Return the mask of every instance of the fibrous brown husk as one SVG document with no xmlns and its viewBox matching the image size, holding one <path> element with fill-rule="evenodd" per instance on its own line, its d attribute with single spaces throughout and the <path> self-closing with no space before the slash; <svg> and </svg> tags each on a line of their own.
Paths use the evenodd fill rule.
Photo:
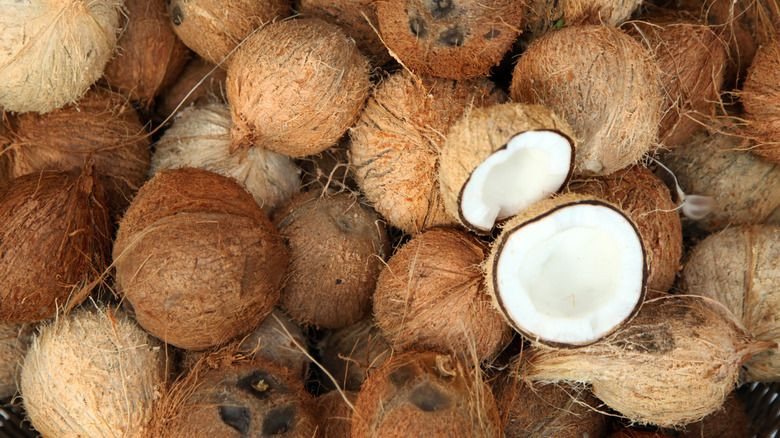
<svg viewBox="0 0 780 438">
<path fill-rule="evenodd" d="M 659 431 L 647 430 L 643 430 L 628 428 L 623 428 L 609 435 L 609 438 L 671 438 L 672 436 Z M 731 438 L 737 438 L 735 436 Z"/>
<path fill-rule="evenodd" d="M 527 0 L 526 23 L 525 27 L 533 39 L 539 37 L 552 30 L 565 26 L 588 24 L 601 24 L 611 26 L 617 26 L 629 18 L 642 2 L 641 0 Z"/>
<path fill-rule="evenodd" d="M 288 261 L 287 252 L 277 231 L 250 195 L 233 180 L 204 170 L 186 168 L 160 172 L 142 188 L 121 221 L 113 251 L 117 288 L 134 311 L 138 323 L 153 335 L 177 347 L 196 350 L 218 345 L 252 330 L 270 313 L 277 300 Z"/>
<path fill-rule="evenodd" d="M 10 161 L 11 154 L 8 148 L 11 142 L 10 135 L 6 123 L 2 114 L 0 114 L 0 190 L 12 179 L 11 170 L 11 159 Z"/>
<path fill-rule="evenodd" d="M 236 53 L 228 69 L 227 82 L 227 93 L 233 116 L 232 140 L 235 148 L 256 144 L 273 151 L 294 157 L 316 154 L 335 144 L 358 117 L 370 89 L 368 60 L 359 52 L 354 42 L 337 26 L 318 19 L 296 19 L 271 24 L 252 36 Z"/>
<path fill-rule="evenodd" d="M 375 326 L 373 319 L 366 319 L 352 325 L 330 333 L 323 339 L 318 347 L 322 360 L 323 367 L 336 379 L 340 387 L 352 391 L 359 390 L 368 373 L 374 369 L 382 366 L 392 355 L 392 349 L 385 339 L 380 329 Z"/>
<path fill-rule="evenodd" d="M 727 399 L 723 406 L 717 411 L 709 415 L 700 421 L 686 426 L 684 431 L 680 434 L 682 438 L 746 438 L 754 436 L 754 431 L 745 405 L 739 397 L 733 392 Z"/>
<path fill-rule="evenodd" d="M 12 324 L 0 323 L 0 399 L 5 399 L 14 395 L 17 391 L 17 385 L 19 374 L 23 360 L 31 340 L 33 330 L 33 326 L 29 324 Z"/>
<path fill-rule="evenodd" d="M 493 66 L 498 65 L 521 31 L 525 7 L 523 3 L 511 0 L 486 0 L 475 2 L 463 0 L 446 1 L 408 0 L 402 1 L 376 0 L 378 21 L 383 40 L 394 56 L 398 57 L 403 65 L 420 74 L 459 80 L 487 75 Z"/>
<path fill-rule="evenodd" d="M 105 207 L 105 192 L 98 181 L 87 168 L 80 174 L 73 172 L 42 172 L 17 178 L 0 191 L 0 242 L 0 322 L 32 322 L 52 317 L 58 308 L 75 306 L 84 300 L 94 286 L 93 282 L 102 274 L 110 244 L 111 232 L 108 212 Z"/>
<path fill-rule="evenodd" d="M 319 422 L 319 436 L 323 438 L 346 438 L 350 436 L 352 416 L 353 412 L 352 408 L 347 402 L 354 404 L 357 398 L 357 393 L 349 391 L 342 392 L 334 390 L 316 398 L 314 402 Z"/>
<path fill-rule="evenodd" d="M 650 53 L 640 44 L 619 30 L 603 26 L 588 25 L 568 27 L 535 40 L 517 63 L 513 75 L 511 94 L 515 101 L 546 106 L 567 121 L 575 133 L 578 146 L 574 172 L 606 175 L 636 163 L 655 146 L 663 99 L 659 78 L 660 72 Z"/>
<path fill-rule="evenodd" d="M 355 127 L 351 131 L 350 151 L 354 166 L 356 180 L 365 196 L 390 224 L 408 233 L 416 233 L 433 226 L 456 223 L 446 213 L 436 178 L 439 154 L 449 129 L 470 107 L 480 107 L 502 102 L 506 97 L 492 83 L 484 79 L 457 82 L 443 79 L 415 77 L 403 70 L 390 76 L 376 87 Z"/>
<path fill-rule="evenodd" d="M 155 110 L 157 118 L 164 120 L 175 115 L 176 111 L 193 105 L 203 105 L 211 103 L 226 103 L 226 97 L 225 83 L 227 72 L 199 58 L 195 58 L 188 63 L 176 80 L 160 94 Z"/>
<path fill-rule="evenodd" d="M 778 71 L 780 71 L 780 36 L 776 41 L 766 44 L 758 49 L 747 76 L 741 95 L 741 99 L 745 109 L 745 116 L 747 120 L 747 135 L 754 139 L 757 145 L 750 151 L 762 158 L 775 163 L 780 163 L 780 81 L 778 81 Z"/>
</svg>

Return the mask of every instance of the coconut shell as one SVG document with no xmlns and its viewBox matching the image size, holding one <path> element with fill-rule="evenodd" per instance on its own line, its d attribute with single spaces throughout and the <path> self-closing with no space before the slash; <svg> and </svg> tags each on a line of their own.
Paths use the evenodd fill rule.
<svg viewBox="0 0 780 438">
<path fill-rule="evenodd" d="M 17 178 L 0 192 L 0 262 L 0 322 L 13 323 L 38 321 L 53 316 L 59 308 L 75 306 L 85 299 L 94 286 L 93 282 L 103 273 L 111 237 L 109 216 L 105 208 L 105 194 L 100 184 L 88 169 L 81 173 L 43 172 Z"/>
<path fill-rule="evenodd" d="M 180 169 L 160 172 L 143 187 L 121 221 L 113 251 L 117 288 L 132 308 L 140 325 L 155 336 L 177 347 L 196 350 L 218 345 L 251 331 L 269 314 L 279 298 L 279 292 L 288 261 L 287 251 L 276 230 L 249 194 L 231 179 L 199 169 Z"/>
<path fill-rule="evenodd" d="M 374 211 L 360 204 L 354 196 L 344 193 L 331 196 L 315 191 L 301 194 L 294 198 L 274 215 L 274 221 L 288 245 L 291 257 L 290 266 L 280 303 L 293 319 L 302 324 L 331 329 L 345 327 L 367 317 L 371 308 L 371 298 L 381 267 L 390 251 L 389 242 L 384 225 Z"/>
<path fill-rule="evenodd" d="M 117 53 L 105 68 L 105 79 L 109 84 L 145 107 L 150 107 L 155 97 L 161 90 L 175 80 L 186 63 L 189 52 L 186 47 L 177 37 L 172 30 L 164 2 L 160 0 L 133 0 L 126 2 L 125 10 L 127 21 L 124 31 L 118 42 Z"/>
<path fill-rule="evenodd" d="M 780 254 L 780 226 L 747 226 L 730 228 L 705 239 L 695 247 L 684 269 L 682 279 L 685 292 L 714 299 L 726 306 L 757 339 L 774 342 L 780 342 L 780 286 L 780 272 L 776 269 Z M 749 380 L 772 382 L 780 379 L 780 347 L 756 356 L 745 364 L 746 375 Z"/>
<path fill-rule="evenodd" d="M 376 0 L 380 33 L 391 52 L 403 65 L 420 74 L 459 80 L 487 75 L 492 67 L 499 64 L 505 53 L 509 51 L 522 28 L 524 9 L 523 2 L 508 0 L 485 0 L 478 2 L 464 0 L 446 1 L 407 0 L 403 2 L 384 0 Z"/>
<path fill-rule="evenodd" d="M 300 169 L 288 157 L 256 147 L 246 150 L 230 152 L 230 130 L 232 125 L 229 108 L 225 104 L 214 103 L 201 106 L 190 107 L 182 111 L 156 144 L 150 173 L 154 174 L 163 169 L 172 169 L 186 167 L 202 168 L 235 179 L 250 192 L 260 206 L 270 210 L 285 202 L 300 190 Z"/>
<path fill-rule="evenodd" d="M 747 134 L 754 139 L 757 145 L 750 151 L 762 158 L 775 163 L 780 163 L 780 84 L 777 79 L 780 68 L 780 39 L 759 48 L 748 72 L 741 96 L 747 119 Z"/>
<path fill-rule="evenodd" d="M 550 33 L 534 41 L 515 66 L 510 92 L 513 99 L 519 102 L 544 105 L 568 122 L 575 134 L 578 147 L 575 164 L 575 173 L 606 175 L 636 163 L 655 146 L 663 99 L 659 70 L 650 53 L 640 44 L 619 30 L 609 27 L 589 25 L 571 27 Z"/>
<path fill-rule="evenodd" d="M 450 356 L 429 352 L 409 352 L 395 357 L 370 375 L 358 395 L 352 425 L 351 438 L 375 437 L 392 438 L 413 436 L 467 438 L 483 438 L 500 436 L 500 418 L 490 388 L 482 382 L 470 365 L 460 363 Z"/>
<path fill-rule="evenodd" d="M 232 139 L 235 148 L 256 144 L 273 151 L 294 157 L 316 154 L 335 144 L 357 118 L 369 91 L 369 64 L 350 38 L 337 26 L 318 19 L 295 19 L 270 24 L 251 37 L 235 54 L 227 74 L 227 93 L 233 117 Z"/>
<path fill-rule="evenodd" d="M 0 399 L 4 399 L 12 397 L 17 391 L 17 384 L 23 360 L 31 340 L 32 330 L 32 326 L 28 324 L 6 324 L 0 324 Z"/>
<path fill-rule="evenodd" d="M 217 68 L 213 65 L 199 58 L 195 58 L 188 62 L 176 81 L 160 93 L 155 111 L 158 118 L 164 120 L 176 114 L 177 108 L 181 109 L 193 105 L 200 105 L 212 103 L 226 103 L 225 83 L 227 72 L 223 69 Z"/>
<path fill-rule="evenodd" d="M 349 391 L 344 393 L 334 390 L 319 396 L 315 400 L 315 408 L 319 422 L 319 436 L 323 438 L 342 438 L 349 437 L 351 431 L 352 409 L 343 398 L 346 398 L 353 406 L 357 398 L 357 393 Z"/>
<path fill-rule="evenodd" d="M 392 354 L 392 349 L 385 339 L 380 329 L 374 325 L 374 320 L 366 319 L 350 326 L 331 332 L 320 342 L 319 349 L 323 366 L 337 381 L 340 387 L 350 391 L 355 391 L 359 390 L 368 373 L 384 364 Z M 325 384 L 332 385 L 329 381 Z"/>
<path fill-rule="evenodd" d="M 418 79 L 405 71 L 390 76 L 376 87 L 355 127 L 351 131 L 350 153 L 355 167 L 355 177 L 364 195 L 390 224 L 412 234 L 433 226 L 456 223 L 446 213 L 436 178 L 439 154 L 449 129 L 470 107 L 480 107 L 502 102 L 506 97 L 485 79 L 458 82 L 424 77 Z"/>
<path fill-rule="evenodd" d="M 532 39 L 541 36 L 550 31 L 565 26 L 588 24 L 601 24 L 611 26 L 618 26 L 629 18 L 642 2 L 642 0 L 528 0 L 526 7 L 526 23 L 525 27 L 530 36 L 524 35 L 524 38 Z"/>
<path fill-rule="evenodd" d="M 219 0 L 172 0 L 167 2 L 169 15 L 176 35 L 191 49 L 207 61 L 216 64 L 224 62 L 234 48 L 258 28 L 272 21 L 290 16 L 289 2 L 285 0 L 233 0 L 226 2 Z"/>
<path fill-rule="evenodd" d="M 167 375 L 166 349 L 147 334 L 127 315 L 103 308 L 89 310 L 82 310 L 44 325 L 34 339 L 26 356 L 21 375 L 21 391 L 28 418 L 37 431 L 44 436 L 56 437 L 69 436 L 105 436 L 146 437 L 153 405 L 165 388 Z"/>
<path fill-rule="evenodd" d="M 706 417 L 700 421 L 686 426 L 684 430 L 680 435 L 683 438 L 747 438 L 755 435 L 746 406 L 736 394 L 732 393 L 727 399 L 722 408 Z"/>
</svg>

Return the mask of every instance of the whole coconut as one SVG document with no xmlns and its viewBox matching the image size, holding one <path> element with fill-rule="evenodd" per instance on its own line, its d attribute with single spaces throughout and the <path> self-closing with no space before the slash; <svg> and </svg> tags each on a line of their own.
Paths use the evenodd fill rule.
<svg viewBox="0 0 780 438">
<path fill-rule="evenodd" d="M 161 170 L 188 167 L 202 168 L 235 179 L 250 192 L 260 206 L 270 210 L 291 198 L 300 188 L 300 170 L 290 158 L 258 147 L 231 152 L 230 147 L 230 130 L 232 125 L 229 108 L 225 104 L 214 103 L 201 106 L 190 107 L 182 111 L 156 144 L 150 171 L 152 175 Z"/>
<path fill-rule="evenodd" d="M 698 422 L 687 425 L 681 435 L 684 438 L 729 438 L 748 437 L 755 436 L 754 428 L 753 426 L 745 404 L 736 393 L 732 393 L 721 408 Z"/>
<path fill-rule="evenodd" d="M 32 331 L 32 326 L 28 324 L 8 324 L 2 323 L 0 326 L 0 399 L 5 399 L 13 396 L 17 391 L 17 385 L 19 374 L 23 360 L 31 340 Z"/>
<path fill-rule="evenodd" d="M 189 62 L 175 81 L 160 94 L 155 111 L 158 120 L 165 120 L 174 115 L 178 109 L 187 107 L 191 105 L 204 105 L 210 103 L 226 103 L 225 79 L 227 74 L 225 70 L 217 67 L 197 57 Z"/>
<path fill-rule="evenodd" d="M 105 436 L 146 437 L 153 406 L 165 389 L 167 374 L 166 349 L 147 334 L 127 315 L 103 308 L 78 311 L 68 316 L 61 317 L 43 326 L 29 348 L 21 374 L 21 391 L 26 411 L 32 425 L 44 436 L 56 437 L 69 436 Z"/>
<path fill-rule="evenodd" d="M 293 157 L 299 157 L 318 153 L 335 144 L 357 118 L 369 91 L 369 64 L 350 38 L 337 26 L 318 19 L 295 19 L 270 24 L 249 38 L 236 53 L 228 69 L 227 82 L 227 94 L 233 117 L 232 140 L 235 148 L 257 144 L 267 149 Z"/>
<path fill-rule="evenodd" d="M 343 392 L 333 390 L 317 397 L 314 402 L 317 416 L 319 420 L 319 429 L 321 438 L 344 438 L 350 436 L 353 410 L 349 403 L 354 404 L 357 398 L 357 393 L 349 391 Z"/>
<path fill-rule="evenodd" d="M 514 70 L 510 94 L 515 101 L 544 105 L 567 121 L 575 133 L 578 146 L 575 164 L 575 173 L 606 175 L 636 163 L 655 146 L 663 99 L 658 68 L 649 52 L 640 44 L 619 30 L 609 27 L 589 25 L 568 27 L 535 40 L 519 60 Z"/>
<path fill-rule="evenodd" d="M 73 172 L 44 172 L 18 177 L 0 191 L 0 269 L 0 321 L 13 323 L 38 321 L 53 316 L 59 308 L 75 306 L 85 299 L 94 286 L 93 282 L 103 274 L 111 237 L 109 215 L 105 208 L 105 195 L 101 185 L 88 169 L 80 174 Z"/>
<path fill-rule="evenodd" d="M 390 76 L 376 87 L 355 127 L 351 131 L 350 153 L 355 167 L 355 178 L 363 193 L 381 215 L 392 225 L 412 234 L 436 225 L 452 224 L 456 221 L 446 213 L 436 179 L 439 153 L 449 129 L 470 107 L 480 107 L 502 102 L 506 97 L 487 80 L 454 81 L 424 77 L 419 79 L 404 70 Z"/>
<path fill-rule="evenodd" d="M 13 2 L 3 5 L 3 12 L 0 16 L 0 29 L 4 29 L 0 38 L 0 107 L 8 111 L 45 113 L 76 101 L 103 75 L 104 68 L 114 52 L 120 30 L 120 16 L 123 5 L 123 0 L 30 0 L 22 2 Z"/>
<path fill-rule="evenodd" d="M 479 2 L 466 0 L 431 1 L 425 0 L 411 0 L 399 1 L 377 0 L 376 4 L 380 31 L 383 39 L 394 56 L 398 57 L 401 63 L 417 73 L 452 79 L 464 79 L 487 75 L 493 66 L 498 65 L 521 31 L 525 4 L 511 0 L 484 0 Z"/>
<path fill-rule="evenodd" d="M 117 287 L 142 327 L 165 342 L 184 349 L 205 349 L 249 332 L 267 316 L 277 302 L 288 260 L 287 252 L 276 230 L 250 195 L 233 180 L 204 170 L 187 168 L 160 172 L 141 189 L 120 223 L 113 251 Z"/>
<path fill-rule="evenodd" d="M 634 11 L 641 5 L 643 0 L 527 0 L 526 23 L 525 27 L 530 33 L 532 38 L 541 36 L 551 30 L 564 26 L 588 24 L 601 24 L 611 26 L 619 25 L 629 18 Z"/>
<path fill-rule="evenodd" d="M 336 379 L 340 387 L 350 391 L 355 391 L 359 390 L 368 373 L 374 369 L 382 366 L 392 355 L 392 349 L 385 339 L 380 329 L 375 326 L 373 319 L 366 319 L 350 326 L 331 332 L 323 339 L 318 347 L 324 368 Z"/>
<path fill-rule="evenodd" d="M 741 96 L 745 111 L 748 125 L 747 132 L 754 139 L 758 145 L 750 150 L 760 157 L 775 163 L 780 163 L 780 84 L 777 79 L 778 71 L 780 71 L 780 38 L 759 48 L 748 73 Z"/>
</svg>

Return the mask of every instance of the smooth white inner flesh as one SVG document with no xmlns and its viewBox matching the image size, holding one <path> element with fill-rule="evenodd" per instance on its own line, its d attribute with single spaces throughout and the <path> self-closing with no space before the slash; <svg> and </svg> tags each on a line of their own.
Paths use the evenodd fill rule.
<svg viewBox="0 0 780 438">
<path fill-rule="evenodd" d="M 509 318 L 526 333 L 547 341 L 569 344 L 585 344 L 597 340 L 613 329 L 631 314 L 641 296 L 643 285 L 644 260 L 640 238 L 631 223 L 622 215 L 609 207 L 590 204 L 575 204 L 556 211 L 519 229 L 508 237 L 499 256 L 495 272 L 497 291 Z"/>
<path fill-rule="evenodd" d="M 461 202 L 461 210 L 464 221 L 478 229 L 488 231 L 492 229 L 496 221 L 515 215 L 533 203 L 545 198 L 558 191 L 566 180 L 570 169 L 572 154 L 571 146 L 567 138 L 555 131 L 528 131 L 517 135 L 510 140 L 505 148 L 493 153 L 474 170 L 462 193 Z"/>
</svg>

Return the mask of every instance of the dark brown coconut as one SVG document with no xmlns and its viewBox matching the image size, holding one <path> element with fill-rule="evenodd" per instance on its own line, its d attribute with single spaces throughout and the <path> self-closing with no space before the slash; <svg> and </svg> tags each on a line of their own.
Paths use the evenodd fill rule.
<svg viewBox="0 0 780 438">
<path fill-rule="evenodd" d="M 73 307 L 85 299 L 94 286 L 93 282 L 102 274 L 111 239 L 111 231 L 104 190 L 89 169 L 80 173 L 44 172 L 19 177 L 0 191 L 0 259 L 0 322 L 33 322 L 54 316 L 58 308 Z"/>
<path fill-rule="evenodd" d="M 318 347 L 324 368 L 334 377 L 340 387 L 352 391 L 359 390 L 368 373 L 384 364 L 391 356 L 392 350 L 379 329 L 374 324 L 374 320 L 366 319 L 350 326 L 331 332 L 323 339 Z M 325 384 L 332 385 L 329 381 Z"/>
<path fill-rule="evenodd" d="M 430 352 L 410 352 L 397 356 L 370 375 L 358 395 L 352 425 L 351 438 L 397 438 L 413 436 L 465 438 L 484 438 L 500 436 L 500 419 L 492 393 L 474 372 L 481 372 L 448 356 Z"/>
<path fill-rule="evenodd" d="M 335 144 L 357 118 L 362 108 L 370 87 L 368 61 L 359 51 L 352 40 L 337 26 L 318 19 L 298 19 L 273 23 L 252 36 L 235 54 L 228 70 L 227 91 L 233 118 L 232 140 L 235 147 L 249 146 L 253 144 L 288 156 L 299 157 L 318 153 Z"/>
<path fill-rule="evenodd" d="M 17 391 L 17 384 L 22 363 L 32 337 L 33 331 L 33 326 L 29 324 L 12 324 L 0 323 L 0 399 L 5 399 L 13 396 Z"/>
<path fill-rule="evenodd" d="M 780 71 L 780 38 L 759 48 L 748 73 L 741 95 L 748 123 L 747 134 L 755 140 L 756 146 L 750 150 L 761 158 L 776 163 L 780 163 L 780 81 L 778 81 L 778 71 Z"/>
<path fill-rule="evenodd" d="M 700 421 L 686 426 L 684 430 L 680 435 L 684 438 L 745 438 L 755 436 L 750 417 L 747 410 L 746 406 L 736 393 L 732 393 L 727 399 L 723 406 L 717 411 L 709 415 Z"/>
<path fill-rule="evenodd" d="M 350 436 L 353 411 L 349 403 L 354 404 L 357 398 L 357 393 L 349 391 L 343 392 L 333 390 L 316 398 L 314 403 L 316 412 L 319 422 L 319 437 L 326 438 L 345 438 Z"/>
<path fill-rule="evenodd" d="M 191 105 L 226 102 L 225 89 L 226 71 L 215 66 L 197 57 L 189 62 L 173 84 L 166 88 L 161 94 L 155 110 L 158 118 L 164 120 L 174 115 L 177 109 L 181 110 Z"/>
<path fill-rule="evenodd" d="M 177 347 L 197 350 L 214 346 L 251 331 L 270 313 L 277 300 L 288 261 L 287 251 L 276 230 L 251 196 L 232 179 L 199 169 L 181 169 L 160 172 L 143 187 L 121 221 L 113 251 L 117 287 L 133 310 L 140 325 L 155 336 Z"/>
</svg>

